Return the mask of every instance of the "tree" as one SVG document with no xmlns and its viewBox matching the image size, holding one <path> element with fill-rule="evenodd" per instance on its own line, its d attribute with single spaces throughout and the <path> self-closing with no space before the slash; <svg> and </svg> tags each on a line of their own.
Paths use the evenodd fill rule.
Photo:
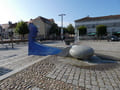
<svg viewBox="0 0 120 90">
<path fill-rule="evenodd" d="M 80 35 L 86 35 L 87 31 L 87 28 L 84 26 L 80 26 L 79 28 L 78 26 L 79 34 Z"/>
<path fill-rule="evenodd" d="M 29 30 L 27 25 L 24 21 L 20 21 L 19 23 L 18 21 L 16 28 L 15 27 L 15 32 L 23 36 L 22 37 L 21 40 L 23 38 L 24 40 L 24 35 L 29 33 Z"/>
<path fill-rule="evenodd" d="M 68 29 L 65 27 L 63 27 L 63 34 L 68 33 Z"/>
<path fill-rule="evenodd" d="M 74 34 L 74 28 L 72 24 L 69 24 L 67 27 L 68 33 L 70 34 Z"/>
<path fill-rule="evenodd" d="M 106 26 L 104 25 L 98 25 L 96 28 L 96 33 L 98 37 L 100 37 L 106 34 L 107 32 Z"/>
<path fill-rule="evenodd" d="M 60 29 L 56 23 L 53 23 L 50 29 L 49 30 L 49 34 L 52 39 L 54 39 L 59 38 L 60 34 Z"/>
<path fill-rule="evenodd" d="M 53 23 L 49 31 L 49 34 L 56 34 L 57 35 L 59 33 L 57 24 Z"/>
</svg>

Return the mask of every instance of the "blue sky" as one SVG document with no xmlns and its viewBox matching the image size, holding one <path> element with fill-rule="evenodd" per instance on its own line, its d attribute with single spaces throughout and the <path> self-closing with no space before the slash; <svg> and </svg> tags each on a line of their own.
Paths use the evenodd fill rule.
<svg viewBox="0 0 120 90">
<path fill-rule="evenodd" d="M 74 20 L 79 19 L 85 17 L 89 15 L 91 17 L 104 16 L 109 15 L 113 15 L 120 14 L 120 0 L 0 0 L 0 24 L 7 23 L 8 21 L 17 22 L 21 20 L 27 21 L 33 18 L 33 19 L 39 16 L 42 16 L 48 18 L 52 18 L 54 19 L 56 23 L 60 25 L 61 19 L 58 15 L 62 13 L 66 14 L 66 16 L 64 16 L 64 26 L 66 26 L 70 23 L 74 24 Z"/>
</svg>

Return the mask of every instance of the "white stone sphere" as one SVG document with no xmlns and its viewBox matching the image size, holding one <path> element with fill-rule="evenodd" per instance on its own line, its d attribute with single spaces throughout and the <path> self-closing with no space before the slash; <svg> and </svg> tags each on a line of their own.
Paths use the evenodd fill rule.
<svg viewBox="0 0 120 90">
<path fill-rule="evenodd" d="M 75 58 L 84 59 L 90 58 L 92 55 L 93 57 L 94 51 L 91 47 L 79 45 L 73 45 L 69 51 L 70 55 Z"/>
</svg>

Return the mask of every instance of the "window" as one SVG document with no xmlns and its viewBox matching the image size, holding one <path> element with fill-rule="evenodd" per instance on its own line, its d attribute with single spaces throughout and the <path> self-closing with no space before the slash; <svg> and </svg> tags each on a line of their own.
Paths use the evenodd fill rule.
<svg viewBox="0 0 120 90">
<path fill-rule="evenodd" d="M 95 28 L 95 25 L 92 25 L 92 28 Z"/>
</svg>

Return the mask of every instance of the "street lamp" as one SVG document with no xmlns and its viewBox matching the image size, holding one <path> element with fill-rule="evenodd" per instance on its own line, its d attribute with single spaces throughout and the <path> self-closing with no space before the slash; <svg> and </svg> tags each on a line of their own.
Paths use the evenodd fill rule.
<svg viewBox="0 0 120 90">
<path fill-rule="evenodd" d="M 65 14 L 59 14 L 60 17 L 61 15 L 61 38 L 63 41 L 63 16 L 67 15 Z"/>
</svg>

